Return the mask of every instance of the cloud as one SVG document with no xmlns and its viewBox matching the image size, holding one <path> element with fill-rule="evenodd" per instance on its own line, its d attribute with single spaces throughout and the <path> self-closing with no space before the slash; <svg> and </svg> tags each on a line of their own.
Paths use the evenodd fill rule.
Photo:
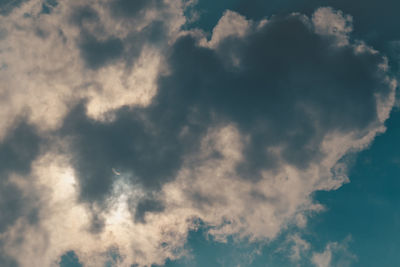
<svg viewBox="0 0 400 267">
<path fill-rule="evenodd" d="M 319 267 L 342 266 L 351 266 L 358 258 L 348 250 L 348 244 L 351 240 L 351 237 L 349 236 L 339 243 L 337 242 L 329 242 L 326 246 L 325 250 L 319 253 L 313 253 L 312 258 L 312 262 L 315 266 Z"/>
<path fill-rule="evenodd" d="M 0 3 L 0 14 L 2 15 L 6 15 L 10 13 L 13 9 L 21 5 L 24 1 L 25 0 L 5 0 Z"/>
<path fill-rule="evenodd" d="M 352 32 L 352 17 L 349 15 L 345 15 L 340 11 L 336 11 L 329 7 L 320 8 L 313 14 L 312 19 L 315 29 L 316 33 L 321 35 L 334 36 L 338 45 L 340 46 L 348 44 L 348 34 Z"/>
<path fill-rule="evenodd" d="M 228 10 L 223 15 L 216 26 L 213 28 L 212 38 L 209 43 L 209 46 L 213 47 L 217 46 L 219 42 L 229 36 L 234 36 L 243 37 L 249 29 L 250 25 L 249 21 L 243 16 L 235 12 Z"/>
<path fill-rule="evenodd" d="M 156 92 L 155 79 L 160 68 L 162 48 L 175 37 L 180 26 L 185 22 L 179 1 L 166 1 L 162 8 L 151 8 L 146 6 L 141 20 L 133 22 L 129 17 L 119 17 L 112 14 L 110 5 L 121 5 L 114 1 L 93 1 L 82 4 L 78 1 L 60 2 L 51 9 L 51 13 L 42 13 L 42 1 L 26 1 L 7 15 L 0 16 L 1 24 L 0 64 L 2 85 L 0 137 L 1 139 L 13 124 L 15 119 L 22 115 L 26 115 L 29 123 L 34 124 L 41 131 L 51 131 L 59 128 L 70 107 L 84 99 L 89 100 L 87 113 L 92 117 L 102 118 L 106 112 L 126 106 L 147 105 Z M 18 74 L 18 79 L 13 78 Z"/>
<path fill-rule="evenodd" d="M 87 35 L 80 46 L 82 56 L 86 63 L 90 68 L 96 69 L 107 64 L 108 63 L 114 61 L 112 60 L 117 60 L 121 57 L 123 48 L 122 41 L 116 38 L 111 38 L 104 41 L 99 41 L 92 37 Z"/>
<path fill-rule="evenodd" d="M 134 2 L 126 0 L 118 0 L 111 3 L 111 8 L 114 15 L 118 17 L 123 17 L 138 18 L 141 13 L 145 13 L 147 10 L 157 8 L 161 8 L 163 4 L 163 1 L 157 0 L 152 0 L 148 1 L 142 0 L 136 1 Z"/>
<path fill-rule="evenodd" d="M 309 251 L 310 249 L 310 243 L 309 243 L 305 240 L 301 238 L 298 234 L 294 234 L 288 238 L 288 241 L 292 243 L 291 250 L 290 259 L 292 262 L 296 262 L 300 261 L 304 253 Z"/>
<path fill-rule="evenodd" d="M 35 192 L 28 191 L 20 184 L 24 182 L 22 176 L 30 174 L 32 161 L 39 155 L 39 150 L 40 144 L 43 140 L 37 134 L 36 130 L 22 120 L 7 134 L 4 141 L 0 145 L 0 212 L 0 262 L 6 266 L 17 266 L 16 261 L 4 252 L 5 247 L 2 241 L 6 238 L 8 230 L 14 226 L 18 222 L 23 221 L 27 225 L 37 225 L 40 207 L 39 198 Z"/>
<path fill-rule="evenodd" d="M 85 266 L 100 266 L 111 259 L 118 266 L 162 264 L 167 258 L 173 259 L 185 255 L 184 245 L 189 230 L 197 228 L 199 220 L 210 228 L 207 234 L 224 243 L 228 236 L 250 240 L 272 240 L 290 225 L 305 226 L 308 214 L 324 208 L 312 199 L 312 193 L 318 190 L 333 190 L 348 181 L 345 163 L 338 161 L 347 153 L 365 148 L 377 134 L 385 130 L 384 124 L 394 103 L 395 80 L 391 77 L 386 59 L 378 52 L 351 37 L 351 17 L 331 8 L 317 9 L 311 18 L 297 13 L 252 22 L 232 11 L 226 11 L 217 24 L 209 41 L 199 30 L 183 31 L 185 2 L 171 1 L 99 1 L 59 3 L 43 14 L 41 1 L 29 1 L 0 18 L 3 36 L 0 42 L 2 105 L 0 155 L 12 154 L 16 165 L 1 170 L 1 188 L 14 187 L 18 200 L 33 199 L 37 209 L 35 223 L 28 221 L 29 204 L 21 204 L 22 216 L 8 217 L 0 237 L 4 257 L 15 259 L 19 266 L 54 266 L 67 251 L 74 251 Z M 308 246 L 299 238 L 295 238 L 294 259 Z M 325 254 L 314 254 L 317 262 L 324 262 L 334 245 Z M 6 195 L 0 206 L 4 210 L 13 198 Z M 17 119 L 23 117 L 23 124 L 17 127 Z"/>
<path fill-rule="evenodd" d="M 22 122 L 15 127 L 15 129 L 7 135 L 4 141 L 0 146 L 0 159 L 1 163 L 0 170 L 0 210 L 2 211 L 0 217 L 0 233 L 5 232 L 9 226 L 12 226 L 19 217 L 26 217 L 29 222 L 33 223 L 37 221 L 37 210 L 35 206 L 35 200 L 32 196 L 24 194 L 24 192 L 16 185 L 9 181 L 8 177 L 14 175 L 26 175 L 30 173 L 32 161 L 39 153 L 39 148 L 41 140 L 37 135 L 32 127 Z"/>
</svg>

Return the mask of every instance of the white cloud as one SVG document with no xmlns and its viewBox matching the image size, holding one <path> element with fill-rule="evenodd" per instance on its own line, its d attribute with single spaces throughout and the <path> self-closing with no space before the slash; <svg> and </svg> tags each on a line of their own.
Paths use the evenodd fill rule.
<svg viewBox="0 0 400 267">
<path fill-rule="evenodd" d="M 342 11 L 338 10 L 335 10 L 330 7 L 321 7 L 315 11 L 312 17 L 312 21 L 314 25 L 315 30 L 318 34 L 335 37 L 338 46 L 348 45 L 349 41 L 349 33 L 353 31 L 352 22 L 353 18 L 349 15 L 344 15 Z"/>
<path fill-rule="evenodd" d="M 243 37 L 249 29 L 251 25 L 250 21 L 248 21 L 244 16 L 232 11 L 228 10 L 224 12 L 224 13 L 213 30 L 211 40 L 207 43 L 211 47 L 216 47 L 220 41 L 230 36 Z"/>
</svg>

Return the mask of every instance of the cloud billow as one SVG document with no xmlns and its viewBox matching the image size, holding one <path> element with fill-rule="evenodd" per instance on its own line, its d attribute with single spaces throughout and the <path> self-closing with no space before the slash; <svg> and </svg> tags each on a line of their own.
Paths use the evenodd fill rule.
<svg viewBox="0 0 400 267">
<path fill-rule="evenodd" d="M 184 245 L 189 230 L 197 228 L 199 219 L 209 227 L 208 233 L 221 242 L 229 236 L 251 240 L 272 240 L 289 225 L 305 226 L 308 214 L 323 208 L 311 198 L 316 190 L 334 190 L 347 181 L 345 162 L 339 160 L 349 152 L 362 149 L 370 143 L 378 132 L 384 132 L 384 124 L 394 103 L 395 80 L 390 76 L 386 58 L 360 41 L 351 39 L 351 17 L 331 8 L 318 8 L 311 18 L 301 14 L 282 15 L 259 21 L 251 21 L 232 11 L 226 11 L 215 27 L 209 40 L 198 30 L 182 31 L 184 5 L 179 0 L 164 1 L 114 1 L 94 2 L 87 5 L 58 3 L 50 13 L 42 14 L 42 28 L 48 41 L 59 45 L 44 52 L 54 64 L 52 55 L 69 54 L 57 63 L 57 71 L 51 71 L 47 61 L 34 60 L 3 70 L 6 74 L 16 71 L 23 79 L 11 83 L 19 93 L 28 83 L 34 91 L 44 95 L 40 106 L 34 98 L 8 91 L 11 118 L 16 117 L 27 107 L 33 111 L 26 115 L 27 125 L 33 125 L 35 132 L 23 125 L 11 132 L 13 121 L 2 124 L 0 155 L 10 154 L 14 157 L 8 167 L 0 167 L 10 185 L 0 180 L 1 191 L 9 186 L 29 197 L 38 199 L 38 210 L 24 203 L 23 214 L 35 209 L 35 223 L 11 215 L 9 221 L 0 221 L 4 234 L 0 237 L 5 257 L 14 258 L 20 266 L 32 265 L 32 258 L 39 250 L 42 257 L 35 257 L 33 264 L 45 266 L 55 263 L 66 251 L 74 251 L 85 266 L 97 266 L 112 261 L 118 266 L 162 264 L 168 258 L 173 259 L 185 255 Z M 24 198 L 20 193 L 0 199 L 0 210 L 6 210 L 9 202 L 20 203 Z M 24 233 L 24 243 L 11 246 L 19 237 L 18 232 Z M 13 57 L 20 58 L 17 52 L 3 59 L 11 64 Z M 110 258 L 110 251 L 117 251 L 118 257 Z M 31 26 L 24 25 L 26 32 L 32 32 Z M 16 45 L 26 40 L 19 36 Z M 12 179 L 10 173 L 21 176 Z M 38 36 L 35 44 L 42 44 Z"/>
<path fill-rule="evenodd" d="M 241 131 L 250 138 L 245 157 L 248 164 L 260 162 L 260 167 L 252 166 L 248 169 L 255 170 L 264 168 L 276 161 L 273 155 L 268 155 L 268 147 L 281 147 L 284 162 L 299 167 L 307 167 L 308 163 L 324 156 L 319 152 L 319 147 L 325 135 L 333 131 L 338 131 L 344 134 L 355 130 L 362 132 L 379 122 L 375 102 L 375 93 L 380 93 L 387 97 L 391 89 L 385 84 L 384 73 L 378 67 L 383 60 L 379 54 L 364 53 L 356 55 L 352 46 L 335 47 L 329 41 L 315 33 L 309 25 L 304 24 L 299 15 L 287 18 L 279 18 L 271 20 L 262 28 L 244 38 L 227 38 L 215 50 L 197 46 L 192 37 L 185 37 L 177 41 L 169 59 L 173 75 L 161 79 L 159 92 L 154 101 L 160 105 L 159 112 L 175 112 L 170 108 L 179 107 L 178 113 L 187 114 L 191 108 L 205 114 L 214 113 L 222 119 L 234 122 Z M 239 66 L 229 65 L 231 58 L 239 60 Z"/>
<path fill-rule="evenodd" d="M 103 193 L 109 192 L 111 188 L 112 165 L 130 171 L 146 185 L 151 185 L 155 179 L 161 184 L 171 179 L 173 170 L 177 170 L 182 160 L 189 151 L 190 144 L 197 144 L 208 128 L 223 123 L 233 123 L 248 140 L 244 149 L 244 158 L 237 166 L 244 179 L 259 179 L 260 171 L 279 168 L 286 164 L 302 169 L 308 168 L 310 164 L 322 162 L 327 153 L 320 148 L 325 137 L 333 132 L 344 135 L 355 132 L 361 135 L 380 124 L 375 94 L 387 98 L 392 91 L 385 80 L 386 73 L 378 67 L 385 62 L 379 54 L 367 51 L 355 53 L 353 46 L 336 47 L 329 38 L 316 34 L 312 26 L 305 23 L 299 14 L 288 17 L 274 18 L 262 27 L 251 32 L 244 38 L 234 36 L 226 38 L 214 49 L 199 46 L 192 36 L 179 38 L 169 52 L 168 63 L 170 74 L 159 79 L 159 90 L 149 107 L 118 111 L 115 121 L 108 123 L 91 121 L 81 112 L 81 119 L 68 117 L 68 123 L 77 124 L 70 134 L 76 133 L 77 164 L 86 165 L 78 168 L 82 173 L 82 184 L 86 187 L 86 178 L 94 182 L 83 190 L 83 194 L 102 187 L 101 181 L 108 181 Z M 229 61 L 234 57 L 240 62 L 237 67 Z M 185 138 L 178 137 L 181 131 L 185 131 Z M 280 154 L 275 153 L 274 149 L 280 149 Z M 94 172 L 91 176 L 85 172 Z"/>
</svg>

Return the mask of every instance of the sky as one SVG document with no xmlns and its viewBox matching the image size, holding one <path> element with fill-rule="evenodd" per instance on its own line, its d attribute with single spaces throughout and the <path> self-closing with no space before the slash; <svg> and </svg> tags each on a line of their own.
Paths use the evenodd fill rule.
<svg viewBox="0 0 400 267">
<path fill-rule="evenodd" d="M 0 0 L 0 267 L 202 267 L 207 266 L 244 267 L 313 266 L 317 267 L 376 266 L 400 266 L 400 180 L 400 105 L 398 90 L 400 54 L 400 32 L 397 28 L 400 3 L 395 0 L 251 0 L 88 0 L 84 1 L 30 0 Z"/>
</svg>

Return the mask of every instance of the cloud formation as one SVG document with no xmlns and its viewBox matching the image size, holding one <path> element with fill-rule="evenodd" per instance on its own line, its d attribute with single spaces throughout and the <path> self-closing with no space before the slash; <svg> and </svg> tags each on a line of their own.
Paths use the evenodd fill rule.
<svg viewBox="0 0 400 267">
<path fill-rule="evenodd" d="M 185 254 L 184 246 L 189 229 L 196 229 L 200 221 L 209 227 L 208 233 L 223 242 L 228 236 L 253 240 L 272 240 L 289 225 L 305 226 L 309 214 L 323 209 L 311 196 L 314 191 L 336 189 L 348 181 L 345 162 L 339 161 L 345 154 L 365 148 L 377 134 L 385 130 L 384 124 L 394 103 L 395 82 L 384 57 L 361 41 L 351 39 L 352 17 L 329 7 L 317 9 L 311 17 L 296 13 L 252 21 L 232 11 L 225 12 L 208 40 L 201 30 L 180 30 L 187 20 L 183 12 L 190 2 L 174 0 L 156 1 L 74 1 L 46 4 L 41 1 L 31 0 L 1 16 L 0 64 L 1 94 L 0 156 L 11 162 L 0 166 L 0 190 L 15 194 L 0 194 L 0 214 L 11 212 L 10 203 L 17 206 L 10 215 L 0 218 L 1 256 L 9 266 L 56 266 L 62 254 L 72 250 L 86 266 L 100 266 L 109 260 L 120 266 L 162 264 L 167 258 L 174 259 Z M 315 254 L 313 260 L 318 265 L 326 256 Z M 300 251 L 295 250 L 292 257 L 297 258 Z"/>
<path fill-rule="evenodd" d="M 348 244 L 351 240 L 351 236 L 347 236 L 342 242 L 330 242 L 326 245 L 325 250 L 319 253 L 316 252 L 312 254 L 311 262 L 317 267 L 345 266 L 343 267 L 351 266 L 353 262 L 357 261 L 357 257 L 348 250 Z"/>
</svg>

